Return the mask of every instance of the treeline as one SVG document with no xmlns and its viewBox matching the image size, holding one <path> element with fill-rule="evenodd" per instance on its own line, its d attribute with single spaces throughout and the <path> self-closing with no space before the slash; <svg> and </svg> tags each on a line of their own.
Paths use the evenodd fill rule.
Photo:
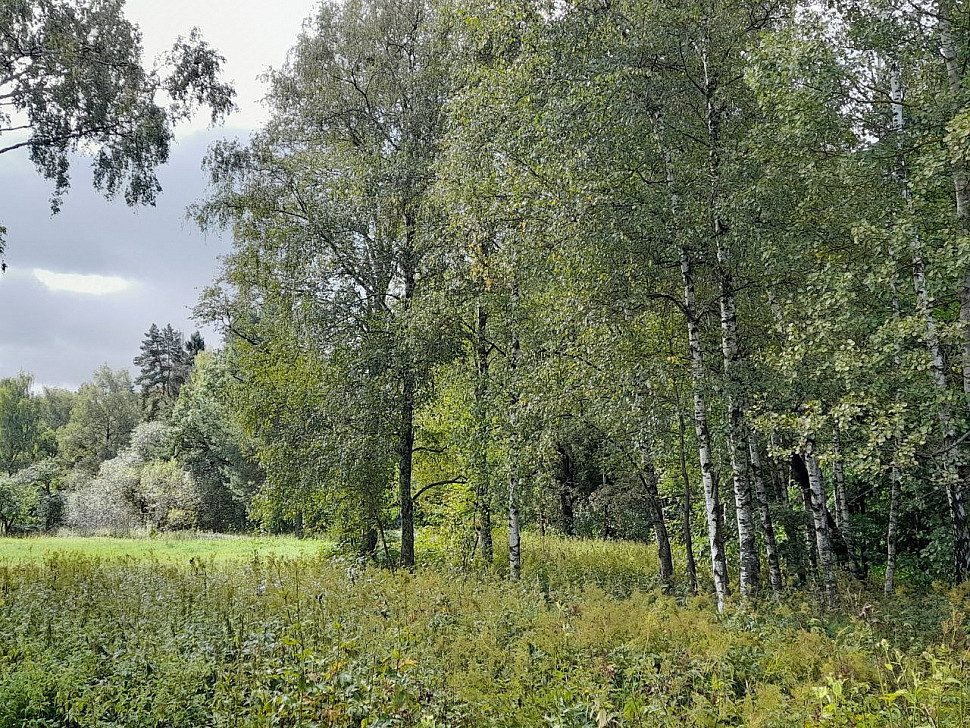
<svg viewBox="0 0 970 728">
<path fill-rule="evenodd" d="M 812 581 L 833 601 L 840 567 L 881 580 L 890 592 L 897 574 L 964 581 L 970 569 L 970 526 L 967 514 L 967 394 L 970 390 L 970 250 L 968 218 L 967 6 L 961 2 L 799 4 L 750 0 L 519 2 L 350 0 L 323 4 L 281 69 L 271 74 L 271 121 L 246 144 L 222 143 L 210 151 L 211 195 L 195 209 L 202 224 L 232 228 L 236 247 L 198 311 L 226 332 L 227 397 L 266 469 L 257 517 L 321 530 L 340 526 L 366 550 L 388 551 L 388 530 L 401 528 L 399 563 L 414 564 L 414 524 L 439 525 L 479 558 L 493 560 L 493 529 L 508 521 L 510 576 L 518 577 L 521 528 L 656 540 L 666 583 L 674 581 L 673 554 L 683 554 L 692 590 L 711 584 L 721 605 L 735 587 L 745 597 Z"/>
<path fill-rule="evenodd" d="M 30 374 L 0 380 L 0 534 L 49 533 L 63 527 L 82 533 L 129 533 L 142 529 L 200 529 L 214 531 L 242 530 L 248 527 L 247 507 L 262 476 L 247 448 L 245 435 L 231 422 L 218 396 L 226 374 L 216 355 L 208 353 L 198 332 L 187 340 L 170 325 L 161 329 L 153 323 L 134 362 L 141 372 L 133 382 L 129 372 L 103 366 L 76 391 L 46 387 L 37 392 Z"/>
</svg>

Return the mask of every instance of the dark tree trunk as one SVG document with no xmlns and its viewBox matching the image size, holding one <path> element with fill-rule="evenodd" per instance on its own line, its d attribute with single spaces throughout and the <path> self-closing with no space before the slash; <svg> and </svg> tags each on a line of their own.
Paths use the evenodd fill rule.
<svg viewBox="0 0 970 728">
<path fill-rule="evenodd" d="M 560 513 L 563 533 L 567 536 L 575 536 L 574 495 L 575 494 L 572 461 L 566 449 L 560 446 L 559 451 L 561 463 L 559 490 Z"/>
<path fill-rule="evenodd" d="M 377 528 L 372 525 L 368 525 L 364 530 L 362 536 L 362 553 L 369 556 L 373 556 L 376 552 L 379 541 L 379 536 Z"/>
<path fill-rule="evenodd" d="M 401 390 L 399 431 L 399 503 L 401 534 L 400 564 L 403 568 L 413 568 L 415 561 L 414 540 L 415 536 L 412 482 L 414 446 L 415 442 L 414 419 L 416 388 L 414 365 L 411 353 L 404 344 L 399 344 L 401 350 L 397 353 L 401 358 Z M 403 304 L 405 317 L 409 313 L 414 296 L 416 280 L 412 257 L 414 249 L 415 223 L 409 214 L 405 219 L 408 246 L 402 261 L 404 280 Z"/>
<path fill-rule="evenodd" d="M 487 328 L 488 314 L 480 302 L 477 308 L 476 355 L 477 380 L 475 392 L 476 421 L 477 437 L 475 459 L 476 481 L 476 501 L 478 540 L 481 545 L 483 559 L 488 563 L 492 563 L 494 551 L 492 532 L 490 480 L 488 457 L 489 434 L 488 419 L 488 407 L 489 349 L 487 337 Z"/>
<path fill-rule="evenodd" d="M 809 521 L 812 517 L 813 512 L 811 490 L 808 471 L 805 462 L 800 453 L 793 452 L 790 460 L 793 479 L 798 484 L 802 499 L 802 503 L 806 517 L 800 529 L 805 544 L 806 552 L 813 574 L 818 569 L 817 549 L 812 526 Z"/>
<path fill-rule="evenodd" d="M 684 491 L 683 518 L 683 531 L 682 536 L 684 540 L 691 593 L 696 595 L 699 590 L 696 561 L 693 545 L 693 539 L 691 522 L 692 508 L 692 500 L 691 483 L 688 470 L 685 441 L 686 437 L 686 430 L 685 419 L 682 411 L 678 409 L 679 445 L 680 465 Z"/>
<path fill-rule="evenodd" d="M 665 591 L 672 591 L 674 572 L 670 542 L 664 514 L 663 505 L 658 488 L 659 480 L 649 447 L 644 443 L 641 447 L 642 464 L 641 469 L 641 481 L 647 492 L 655 536 L 657 541 L 661 580 Z"/>
<path fill-rule="evenodd" d="M 399 501 L 401 536 L 400 562 L 402 567 L 407 568 L 413 567 L 415 562 L 414 540 L 415 536 L 412 485 L 414 438 L 414 387 L 412 377 L 408 373 L 404 379 L 402 391 L 401 422 L 402 427 L 399 456 Z"/>
</svg>

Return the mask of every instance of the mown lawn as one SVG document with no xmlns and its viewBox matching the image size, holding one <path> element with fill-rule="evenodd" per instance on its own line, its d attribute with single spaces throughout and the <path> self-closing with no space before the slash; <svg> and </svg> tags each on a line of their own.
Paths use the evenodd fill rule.
<svg viewBox="0 0 970 728">
<path fill-rule="evenodd" d="M 242 559 L 272 555 L 285 558 L 316 555 L 327 550 L 330 544 L 326 541 L 288 537 L 266 537 L 205 534 L 169 534 L 140 538 L 61 536 L 35 536 L 19 538 L 0 538 L 0 562 L 42 561 L 55 553 L 114 559 L 123 558 L 188 561 L 192 558 L 210 560 Z"/>
</svg>

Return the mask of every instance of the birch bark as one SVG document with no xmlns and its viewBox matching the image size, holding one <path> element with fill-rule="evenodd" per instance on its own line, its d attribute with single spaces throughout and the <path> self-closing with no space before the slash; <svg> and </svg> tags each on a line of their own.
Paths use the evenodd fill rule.
<svg viewBox="0 0 970 728">
<path fill-rule="evenodd" d="M 694 269 L 690 251 L 683 240 L 680 245 L 680 264 L 683 282 L 685 308 L 691 368 L 693 415 L 705 502 L 705 512 L 714 586 L 719 611 L 723 612 L 730 590 L 720 513 L 719 494 L 713 470 L 705 388 L 705 368 L 697 316 L 696 288 L 694 281 Z M 676 190 L 672 156 L 667 148 L 664 152 L 667 184 L 670 196 L 671 211 L 675 222 L 679 214 L 679 198 Z"/>
<path fill-rule="evenodd" d="M 928 290 L 925 267 L 919 236 L 913 234 L 909 241 L 912 264 L 913 283 L 918 307 L 925 323 L 925 344 L 931 361 L 930 366 L 935 386 L 941 397 L 937 415 L 943 434 L 943 483 L 946 490 L 952 528 L 955 582 L 962 583 L 970 574 L 970 533 L 967 516 L 966 493 L 958 471 L 955 427 L 948 399 L 949 395 L 935 314 Z M 901 74 L 898 64 L 894 62 L 890 64 L 890 88 L 894 127 L 897 141 L 897 161 L 895 175 L 908 210 L 912 211 L 912 200 L 903 151 L 903 140 L 905 132 L 905 119 L 903 113 L 903 94 Z M 949 33 L 948 15 L 941 9 L 940 23 L 941 43 L 946 46 L 945 37 L 952 43 Z M 960 214 L 961 197 L 958 193 L 958 214 Z"/>
<path fill-rule="evenodd" d="M 709 168 L 711 228 L 717 255 L 717 268 L 720 291 L 720 310 L 724 383 L 728 410 L 728 436 L 739 541 L 739 588 L 743 597 L 751 597 L 757 594 L 760 578 L 760 568 L 753 514 L 750 482 L 747 477 L 747 461 L 742 382 L 739 370 L 739 341 L 736 304 L 731 270 L 732 254 L 722 213 L 721 184 L 720 131 L 721 112 L 717 105 L 717 80 L 709 65 L 705 40 L 702 44 L 701 53 L 709 149 L 708 163 Z"/>
</svg>

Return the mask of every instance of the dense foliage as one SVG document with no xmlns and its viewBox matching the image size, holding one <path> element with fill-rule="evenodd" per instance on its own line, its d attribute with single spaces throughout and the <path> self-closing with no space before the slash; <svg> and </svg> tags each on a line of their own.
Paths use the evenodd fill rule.
<svg viewBox="0 0 970 728">
<path fill-rule="evenodd" d="M 365 552 L 389 554 L 387 532 L 401 528 L 400 563 L 412 565 L 415 524 L 442 529 L 470 556 L 492 561 L 494 523 L 508 517 L 509 575 L 518 577 L 521 528 L 655 541 L 666 587 L 675 581 L 674 553 L 682 551 L 694 590 L 711 574 L 719 608 L 735 588 L 746 598 L 812 583 L 834 604 L 841 570 L 876 580 L 891 593 L 898 578 L 965 580 L 970 573 L 970 527 L 966 502 L 970 311 L 965 67 L 968 12 L 963 2 L 798 4 L 741 0 L 707 3 L 359 0 L 323 4 L 284 67 L 270 76 L 272 121 L 246 144 L 219 144 L 210 153 L 211 195 L 196 208 L 201 223 L 231 228 L 236 244 L 220 279 L 203 297 L 198 313 L 224 330 L 225 399 L 266 474 L 251 515 L 266 526 L 340 532 Z"/>
</svg>

